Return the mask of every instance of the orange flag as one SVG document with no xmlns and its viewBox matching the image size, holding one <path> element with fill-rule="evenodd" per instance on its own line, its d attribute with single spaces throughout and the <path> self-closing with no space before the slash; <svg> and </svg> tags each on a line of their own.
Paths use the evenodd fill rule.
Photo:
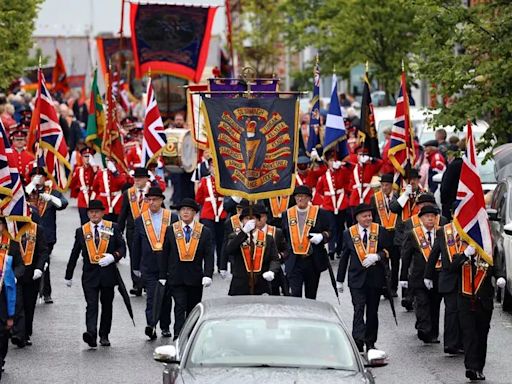
<svg viewBox="0 0 512 384">
<path fill-rule="evenodd" d="M 68 82 L 65 65 L 61 55 L 58 49 L 56 51 L 56 62 L 52 74 L 52 89 L 54 93 L 59 92 L 66 93 L 70 88 Z"/>
</svg>

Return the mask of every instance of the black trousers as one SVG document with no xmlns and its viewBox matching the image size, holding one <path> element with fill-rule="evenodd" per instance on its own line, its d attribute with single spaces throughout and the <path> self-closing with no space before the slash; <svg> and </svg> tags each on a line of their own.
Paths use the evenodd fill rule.
<svg viewBox="0 0 512 384">
<path fill-rule="evenodd" d="M 377 340 L 379 323 L 378 316 L 378 311 L 381 293 L 381 288 L 364 286 L 361 288 L 350 288 L 351 297 L 354 310 L 353 320 L 352 335 L 358 346 L 361 350 L 364 343 L 368 346 L 373 346 Z"/>
<path fill-rule="evenodd" d="M 292 297 L 302 297 L 303 289 L 304 284 L 305 297 L 309 299 L 316 299 L 320 277 L 320 273 L 316 269 L 312 260 L 312 256 L 304 257 L 297 256 L 294 268 L 288 276 L 288 280 Z"/>
<path fill-rule="evenodd" d="M 462 333 L 460 328 L 457 299 L 458 293 L 456 292 L 446 293 L 443 295 L 445 307 L 444 326 L 444 348 L 458 349 L 462 347 Z"/>
<path fill-rule="evenodd" d="M 459 316 L 465 355 L 464 363 L 466 369 L 470 369 L 478 371 L 483 371 L 486 359 L 488 334 L 490 327 L 490 323 L 492 315 L 492 309 L 485 308 L 478 299 L 472 306 L 469 302 L 469 299 L 458 296 L 459 312 Z"/>
<path fill-rule="evenodd" d="M 7 354 L 8 350 L 9 336 L 10 335 L 8 330 L 5 330 L 5 322 L 1 321 L 0 324 L 0 367 L 3 368 Z M 0 370 L 0 380 L 1 378 L 1 369 Z"/>
<path fill-rule="evenodd" d="M 396 246 L 392 246 L 390 249 L 389 260 L 390 265 L 391 281 L 391 286 L 392 290 L 397 291 L 398 287 L 399 278 L 400 260 L 400 248 Z"/>
<path fill-rule="evenodd" d="M 16 301 L 15 310 L 14 323 L 13 327 L 11 331 L 12 335 L 20 339 L 21 340 L 25 340 L 26 331 L 25 326 L 25 319 L 24 300 L 22 284 L 16 284 Z"/>
<path fill-rule="evenodd" d="M 220 270 L 222 250 L 224 237 L 224 223 L 225 219 L 220 219 L 218 223 L 213 220 L 205 219 L 201 219 L 200 222 L 206 226 L 211 232 L 214 237 L 215 248 L 216 252 L 216 264 L 219 270 Z"/>
<path fill-rule="evenodd" d="M 133 289 L 142 289 L 143 287 L 143 283 L 142 279 L 137 277 L 134 273 L 133 271 L 140 267 L 138 266 L 134 266 L 133 262 L 134 258 L 132 257 L 133 253 L 133 246 L 134 230 L 128 230 L 127 228 L 126 233 L 126 242 L 128 249 L 130 257 L 130 274 L 131 276 Z"/>
<path fill-rule="evenodd" d="M 111 329 L 113 301 L 114 297 L 114 287 L 93 287 L 83 286 L 85 298 L 87 304 L 86 309 L 86 326 L 87 330 L 95 339 L 98 334 L 97 330 L 98 312 L 99 303 L 101 303 L 101 313 L 99 333 L 99 337 L 108 337 Z"/>
<path fill-rule="evenodd" d="M 53 249 L 55 245 L 55 242 L 49 242 L 48 245 L 48 266 L 44 272 L 43 270 L 42 292 L 42 296 L 47 297 L 51 297 L 52 290 L 50 276 L 50 264 L 51 256 Z"/>
<path fill-rule="evenodd" d="M 278 272 L 276 274 L 274 279 L 271 283 L 271 295 L 278 296 L 282 295 L 286 296 L 290 295 L 288 282 L 286 277 L 284 274 L 283 270 L 280 268 Z"/>
<path fill-rule="evenodd" d="M 78 208 L 79 212 L 80 219 L 81 225 L 83 225 L 89 221 L 89 218 L 87 214 L 87 208 Z"/>
<path fill-rule="evenodd" d="M 418 336 L 421 340 L 434 339 L 438 338 L 439 334 L 439 322 L 441 297 L 436 288 L 429 290 L 426 288 L 414 288 L 413 293 L 415 301 L 416 327 L 418 332 Z"/>
<path fill-rule="evenodd" d="M 157 325 L 153 323 L 153 309 L 155 293 L 156 288 L 159 283 L 159 274 L 143 274 L 142 278 L 144 285 L 146 288 L 146 308 L 145 312 L 147 324 L 149 326 L 154 327 Z M 172 300 L 169 287 L 166 284 L 164 298 L 162 303 L 162 307 L 160 313 L 160 321 L 159 321 L 161 330 L 169 330 L 171 319 L 170 314 L 172 302 L 170 301 Z"/>
<path fill-rule="evenodd" d="M 203 290 L 203 286 L 172 285 L 170 288 L 171 294 L 174 301 L 174 339 L 177 338 L 187 317 L 194 307 L 200 302 L 201 302 Z"/>
<path fill-rule="evenodd" d="M 340 256 L 342 248 L 343 231 L 345 230 L 346 214 L 346 210 L 338 211 L 338 214 L 334 214 L 334 212 L 329 212 L 330 227 L 332 236 L 329 241 L 328 246 L 329 253 L 336 253 Z"/>
</svg>

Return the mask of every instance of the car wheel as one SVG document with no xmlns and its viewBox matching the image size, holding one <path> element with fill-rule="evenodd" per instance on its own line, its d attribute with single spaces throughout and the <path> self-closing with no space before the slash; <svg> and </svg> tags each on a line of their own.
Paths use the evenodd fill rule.
<svg viewBox="0 0 512 384">
<path fill-rule="evenodd" d="M 504 311 L 512 311 L 512 296 L 509 291 L 507 287 L 505 287 L 504 292 L 503 303 L 502 307 Z"/>
</svg>

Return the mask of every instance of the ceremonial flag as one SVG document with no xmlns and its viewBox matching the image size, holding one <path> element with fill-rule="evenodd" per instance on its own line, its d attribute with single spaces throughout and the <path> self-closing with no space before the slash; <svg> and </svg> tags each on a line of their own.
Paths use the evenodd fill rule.
<svg viewBox="0 0 512 384">
<path fill-rule="evenodd" d="M 137 79 L 150 71 L 154 73 L 164 73 L 187 79 L 196 83 L 200 81 L 207 59 L 213 21 L 217 7 L 208 7 L 162 4 L 145 4 L 131 3 L 130 7 L 132 47 L 134 56 L 134 61 Z"/>
<path fill-rule="evenodd" d="M 67 77 L 64 61 L 58 49 L 56 51 L 56 62 L 52 74 L 52 92 L 62 92 L 63 94 L 70 90 Z"/>
<path fill-rule="evenodd" d="M 94 148 L 97 152 L 101 153 L 102 140 L 106 127 L 106 120 L 103 102 L 97 83 L 97 68 L 94 73 L 90 96 L 89 110 L 85 143 Z"/>
<path fill-rule="evenodd" d="M 207 136 L 201 109 L 200 107 L 201 103 L 201 96 L 198 92 L 208 92 L 208 84 L 198 84 L 196 85 L 189 85 L 186 92 L 187 96 L 187 121 L 191 123 L 192 127 L 193 138 L 199 149 L 203 150 L 208 148 Z"/>
<path fill-rule="evenodd" d="M 70 181 L 71 170 L 71 166 L 69 162 L 69 152 L 54 106 L 51 96 L 47 88 L 43 73 L 39 70 L 39 84 L 36 96 L 35 108 L 32 115 L 30 133 L 28 143 L 30 149 L 37 147 L 36 154 L 44 166 L 49 178 L 53 181 L 57 189 L 62 192 L 66 190 Z"/>
<path fill-rule="evenodd" d="M 0 120 L 0 180 L 0 207 L 12 196 L 11 183 L 11 177 L 9 168 L 7 155 L 7 151 L 10 147 L 8 139 L 5 132 L 6 132 L 1 119 Z"/>
<path fill-rule="evenodd" d="M 478 166 L 476 158 L 476 152 L 471 123 L 469 120 L 467 125 L 466 146 L 466 151 L 463 160 L 457 193 L 457 200 L 458 204 L 454 214 L 454 223 L 461 238 L 476 249 L 478 253 L 489 265 L 493 265 L 492 248 L 492 241 L 488 216 L 486 210 L 481 180 L 478 171 Z"/>
<path fill-rule="evenodd" d="M 339 101 L 337 90 L 337 78 L 335 74 L 333 74 L 331 99 L 326 121 L 324 144 L 324 153 L 328 150 L 335 147 L 340 142 L 346 139 L 346 132 L 343 113 Z"/>
<path fill-rule="evenodd" d="M 129 97 L 128 93 L 127 84 L 124 80 L 119 77 L 119 72 L 114 72 L 112 76 L 113 80 L 112 81 L 112 91 L 114 98 L 118 104 L 122 107 L 126 114 L 130 115 L 130 109 L 131 109 Z"/>
<path fill-rule="evenodd" d="M 96 44 L 98 52 L 98 56 L 100 65 L 100 69 L 105 77 L 108 71 L 108 63 L 114 63 L 118 61 L 118 57 L 121 56 L 121 61 L 133 59 L 131 40 L 129 37 L 96 37 Z"/>
<path fill-rule="evenodd" d="M 208 139 L 214 163 L 216 188 L 223 195 L 236 195 L 252 200 L 292 194 L 295 181 L 295 170 L 298 153 L 298 101 L 293 98 L 282 99 L 276 97 L 272 98 L 203 98 L 202 106 L 208 135 Z"/>
<path fill-rule="evenodd" d="M 320 142 L 319 136 L 320 118 L 319 88 L 320 82 L 320 78 L 319 61 L 317 56 L 315 65 L 313 73 L 314 73 L 314 80 L 313 97 L 311 101 L 312 109 L 311 109 L 308 141 L 306 150 L 309 154 Z"/>
<path fill-rule="evenodd" d="M 406 84 L 406 76 L 405 71 L 402 71 L 401 84 L 396 106 L 395 120 L 391 134 L 391 141 L 388 156 L 394 167 L 403 177 L 407 178 L 408 170 L 415 164 L 414 131 L 410 121 L 409 102 L 408 94 Z"/>
<path fill-rule="evenodd" d="M 160 114 L 155 95 L 151 82 L 149 78 L 147 86 L 147 102 L 145 114 L 142 147 L 142 160 L 146 166 L 157 158 L 165 147 L 167 142 L 164 125 Z"/>
<path fill-rule="evenodd" d="M 364 148 L 368 151 L 369 156 L 376 158 L 380 158 L 381 156 L 379 147 L 374 115 L 374 109 L 371 98 L 369 81 L 367 71 L 365 74 L 364 81 L 362 101 L 361 111 L 360 126 L 359 130 L 363 141 L 362 144 Z"/>
</svg>

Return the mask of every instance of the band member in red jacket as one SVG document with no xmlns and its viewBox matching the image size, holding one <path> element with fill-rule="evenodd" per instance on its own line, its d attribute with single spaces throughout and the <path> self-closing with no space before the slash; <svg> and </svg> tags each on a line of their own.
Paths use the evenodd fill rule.
<svg viewBox="0 0 512 384">
<path fill-rule="evenodd" d="M 357 150 L 357 155 L 355 154 L 349 156 L 349 161 L 355 164 L 352 174 L 352 190 L 350 198 L 349 205 L 354 208 L 360 204 L 364 203 L 368 205 L 373 194 L 373 191 L 370 184 L 373 177 L 378 174 L 383 162 L 381 159 L 372 158 L 367 154 L 367 150 L 361 146 Z"/>
<path fill-rule="evenodd" d="M 27 132 L 20 130 L 16 130 L 11 133 L 10 138 L 12 146 L 13 151 L 7 154 L 9 164 L 18 168 L 18 171 L 21 176 L 23 180 L 23 184 L 25 185 L 30 182 L 31 177 L 29 175 L 33 167 L 34 162 L 35 158 L 34 155 L 26 150 L 27 140 Z"/>
<path fill-rule="evenodd" d="M 429 164 L 428 181 L 429 190 L 434 194 L 438 186 L 438 183 L 433 182 L 432 178 L 435 174 L 439 173 L 443 173 L 446 169 L 446 162 L 444 157 L 439 151 L 438 146 L 438 142 L 435 140 L 430 140 L 423 144 L 425 156 Z"/>
<path fill-rule="evenodd" d="M 91 160 L 95 153 L 94 149 L 87 147 L 83 147 L 80 152 L 83 164 L 75 168 L 72 177 L 70 184 L 71 197 L 77 199 L 77 206 L 79 211 L 80 219 L 82 225 L 89 221 L 87 213 L 87 208 L 93 192 L 93 182 L 99 169 L 98 167 L 91 164 Z"/>
<path fill-rule="evenodd" d="M 93 199 L 100 200 L 106 208 L 106 213 L 105 218 L 110 221 L 117 222 L 118 216 L 121 210 L 122 204 L 122 187 L 127 183 L 127 177 L 125 173 L 119 171 L 115 163 L 112 159 L 106 158 L 107 167 L 97 173 L 93 182 Z"/>
</svg>

